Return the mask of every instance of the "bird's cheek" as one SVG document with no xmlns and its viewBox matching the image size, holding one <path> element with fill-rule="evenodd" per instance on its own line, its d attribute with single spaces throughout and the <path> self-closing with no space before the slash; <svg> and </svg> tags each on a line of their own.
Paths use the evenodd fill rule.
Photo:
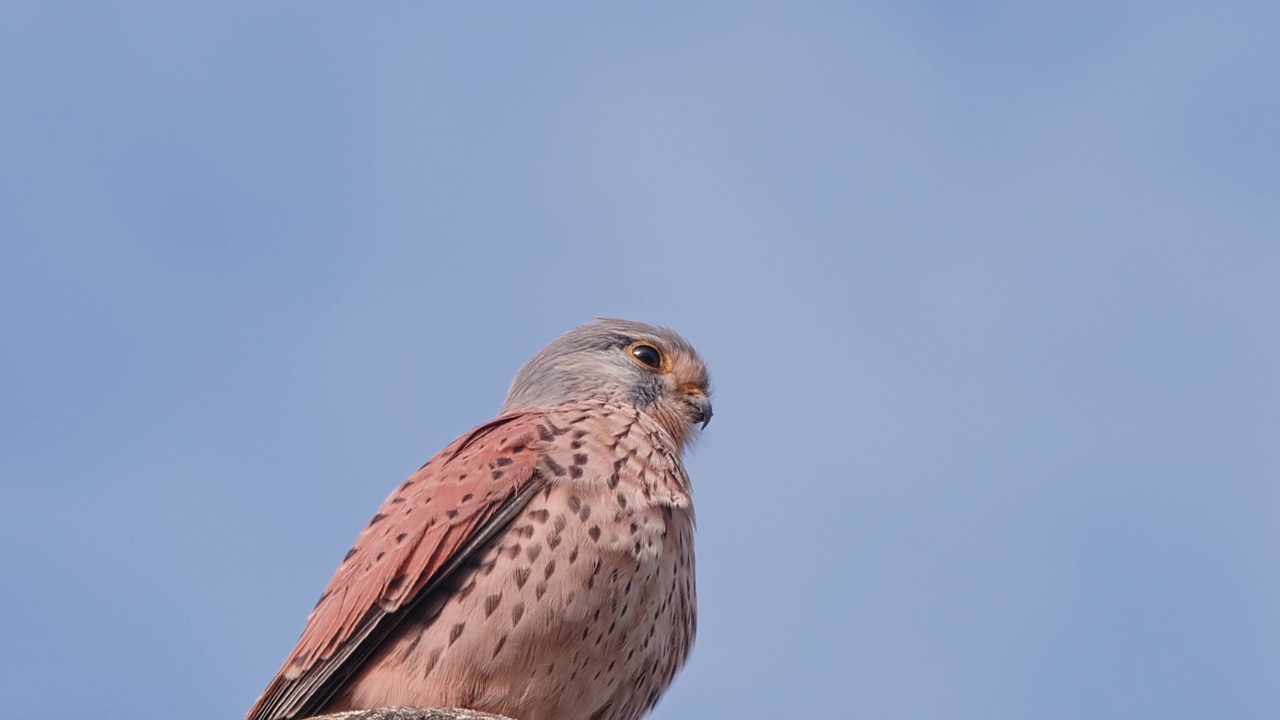
<svg viewBox="0 0 1280 720">
<path fill-rule="evenodd" d="M 678 448 L 682 448 L 692 433 L 692 427 L 689 413 L 687 408 L 683 402 L 664 397 L 649 408 L 647 414 L 661 426 L 675 443 Z"/>
</svg>

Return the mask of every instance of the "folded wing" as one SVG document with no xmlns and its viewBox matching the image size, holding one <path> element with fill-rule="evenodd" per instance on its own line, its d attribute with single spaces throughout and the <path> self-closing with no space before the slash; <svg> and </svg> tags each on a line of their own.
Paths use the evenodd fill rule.
<svg viewBox="0 0 1280 720">
<path fill-rule="evenodd" d="M 449 574 L 506 526 L 541 487 L 535 472 L 538 461 L 541 413 L 533 411 L 508 413 L 457 439 L 396 489 L 356 539 L 310 616 L 295 650 L 247 716 L 247 720 L 281 720 L 309 716 L 321 709 L 413 607 L 431 595 Z"/>
</svg>

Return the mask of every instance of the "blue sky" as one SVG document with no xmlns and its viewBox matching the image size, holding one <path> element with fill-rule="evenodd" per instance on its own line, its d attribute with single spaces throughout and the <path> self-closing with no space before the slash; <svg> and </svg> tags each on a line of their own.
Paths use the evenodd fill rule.
<svg viewBox="0 0 1280 720">
<path fill-rule="evenodd" d="M 350 541 L 392 487 L 455 436 L 494 414 L 517 367 L 561 331 L 601 314 L 672 325 L 702 349 L 717 388 L 716 418 L 690 464 L 699 516 L 700 636 L 690 664 L 652 717 L 1082 718 L 1277 718 L 1280 710 L 1280 132 L 1280 12 L 1273 3 L 486 4 L 350 3 L 7 3 L 0 8 L 0 530 L 7 559 L 0 602 L 0 715 L 54 718 L 239 718 L 290 650 L 307 613 Z"/>
</svg>

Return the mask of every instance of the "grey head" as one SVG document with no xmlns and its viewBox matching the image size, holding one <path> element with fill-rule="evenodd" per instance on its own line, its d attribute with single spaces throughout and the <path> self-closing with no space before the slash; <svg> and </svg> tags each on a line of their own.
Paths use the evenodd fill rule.
<svg viewBox="0 0 1280 720">
<path fill-rule="evenodd" d="M 678 334 L 668 328 L 614 318 L 600 318 L 570 330 L 545 347 L 516 374 L 502 411 L 535 408 L 549 408 L 565 402 L 594 400 L 633 405 L 657 419 L 682 446 L 696 424 L 704 427 L 711 417 L 709 377 L 705 363 L 691 345 Z"/>
</svg>

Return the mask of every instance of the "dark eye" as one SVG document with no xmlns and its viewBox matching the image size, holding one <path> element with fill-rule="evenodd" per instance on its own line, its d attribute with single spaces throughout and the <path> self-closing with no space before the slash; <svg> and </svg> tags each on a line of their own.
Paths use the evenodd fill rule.
<svg viewBox="0 0 1280 720">
<path fill-rule="evenodd" d="M 657 370 L 661 368 L 662 362 L 662 357 L 660 351 L 650 345 L 644 344 L 638 344 L 631 349 L 631 353 L 634 358 L 642 364 L 651 369 Z"/>
</svg>

